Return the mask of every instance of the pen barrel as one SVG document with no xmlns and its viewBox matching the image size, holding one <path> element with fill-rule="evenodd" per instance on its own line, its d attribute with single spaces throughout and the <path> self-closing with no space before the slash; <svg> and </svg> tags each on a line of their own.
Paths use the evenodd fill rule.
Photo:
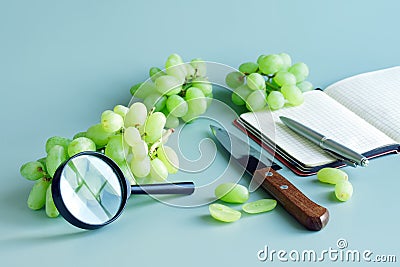
<svg viewBox="0 0 400 267">
<path fill-rule="evenodd" d="M 366 166 L 368 162 L 367 158 L 362 155 L 335 141 L 330 139 L 325 139 L 320 142 L 320 147 L 327 150 L 331 151 L 343 157 L 344 158 L 354 162 L 359 165 L 364 166 Z"/>
</svg>

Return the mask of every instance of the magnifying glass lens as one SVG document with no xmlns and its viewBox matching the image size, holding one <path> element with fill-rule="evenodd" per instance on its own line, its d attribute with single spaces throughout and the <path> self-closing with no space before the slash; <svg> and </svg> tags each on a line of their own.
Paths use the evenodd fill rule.
<svg viewBox="0 0 400 267">
<path fill-rule="evenodd" d="M 90 229 L 102 226 L 114 220 L 121 212 L 125 204 L 127 197 L 127 185 L 124 178 L 122 179 L 112 165 L 99 155 L 86 154 L 74 157 L 65 163 L 59 174 L 59 179 L 55 179 L 56 183 L 55 188 L 57 192 L 54 200 L 57 207 L 65 218 L 73 224 L 79 227 Z"/>
<path fill-rule="evenodd" d="M 161 184 L 139 185 L 130 185 L 125 178 L 121 170 L 116 163 L 106 156 L 100 153 L 87 151 L 75 155 L 69 159 L 58 168 L 55 173 L 52 182 L 52 194 L 55 205 L 62 216 L 69 222 L 75 226 L 85 229 L 96 229 L 112 222 L 121 214 L 130 195 L 133 194 L 174 194 L 189 195 L 194 192 L 194 182 L 189 182 L 167 183 Z"/>
</svg>

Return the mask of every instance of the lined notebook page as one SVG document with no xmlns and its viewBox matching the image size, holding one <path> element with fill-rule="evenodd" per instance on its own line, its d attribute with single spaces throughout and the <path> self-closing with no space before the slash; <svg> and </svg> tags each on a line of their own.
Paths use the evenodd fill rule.
<svg viewBox="0 0 400 267">
<path fill-rule="evenodd" d="M 304 93 L 305 100 L 302 105 L 295 107 L 288 107 L 275 111 L 262 111 L 254 113 L 245 113 L 240 116 L 242 120 L 253 126 L 256 131 L 260 131 L 265 139 L 269 139 L 297 160 L 308 166 L 313 167 L 334 162 L 335 160 L 320 148 L 309 141 L 293 132 L 280 121 L 279 116 L 285 116 L 293 119 L 350 148 L 360 153 L 364 153 L 380 147 L 395 143 L 396 142 L 387 136 L 346 108 L 323 92 L 318 90 Z M 273 124 L 273 120 L 275 124 L 275 135 L 272 131 L 266 133 L 264 129 L 272 129 L 274 126 L 264 124 Z M 272 114 L 272 119 L 264 119 L 271 117 Z"/>
<path fill-rule="evenodd" d="M 329 95 L 377 128 L 400 144 L 400 66 L 391 68 L 357 75 L 340 81 L 328 87 L 325 92 Z"/>
</svg>

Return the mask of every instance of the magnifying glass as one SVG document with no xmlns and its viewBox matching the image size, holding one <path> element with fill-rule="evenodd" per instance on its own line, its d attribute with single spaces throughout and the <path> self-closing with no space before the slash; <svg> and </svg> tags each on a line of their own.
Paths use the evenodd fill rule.
<svg viewBox="0 0 400 267">
<path fill-rule="evenodd" d="M 194 182 L 167 183 L 161 184 L 135 185 L 131 186 L 116 163 L 106 156 L 100 153 L 88 151 L 79 153 L 75 155 L 59 166 L 54 175 L 51 189 L 54 202 L 59 212 L 68 222 L 77 227 L 84 229 L 96 229 L 104 226 L 116 220 L 123 211 L 127 201 L 131 194 L 176 194 L 189 195 L 194 192 Z"/>
</svg>

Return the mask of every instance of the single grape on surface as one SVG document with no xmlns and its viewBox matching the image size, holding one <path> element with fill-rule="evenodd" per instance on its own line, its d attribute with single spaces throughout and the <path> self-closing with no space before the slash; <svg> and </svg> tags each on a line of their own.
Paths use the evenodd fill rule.
<svg viewBox="0 0 400 267">
<path fill-rule="evenodd" d="M 227 206 L 220 204 L 214 203 L 216 204 L 213 204 L 209 205 L 209 211 L 212 217 L 217 220 L 219 221 L 226 222 L 233 222 L 239 220 L 241 217 L 241 212 L 235 210 Z"/>
<path fill-rule="evenodd" d="M 339 169 L 326 167 L 322 169 L 317 172 L 317 176 L 318 180 L 324 183 L 334 184 L 334 185 L 340 182 L 349 180 L 348 179 L 348 174 L 343 171 Z"/>
<path fill-rule="evenodd" d="M 243 186 L 238 184 L 230 183 L 224 183 L 219 185 L 218 185 L 215 190 L 215 196 L 219 199 L 225 202 L 232 203 L 244 203 L 248 200 L 249 196 L 249 192 L 246 187 Z"/>
<path fill-rule="evenodd" d="M 352 197 L 353 193 L 353 187 L 351 183 L 347 180 L 343 181 L 341 181 L 336 184 L 335 187 L 335 194 L 338 200 L 343 201 L 343 202 L 348 200 Z"/>
<path fill-rule="evenodd" d="M 277 205 L 277 201 L 273 199 L 261 199 L 256 201 L 247 203 L 242 206 L 243 211 L 244 211 L 247 213 L 253 214 L 265 212 L 273 210 L 276 206 Z"/>
</svg>

